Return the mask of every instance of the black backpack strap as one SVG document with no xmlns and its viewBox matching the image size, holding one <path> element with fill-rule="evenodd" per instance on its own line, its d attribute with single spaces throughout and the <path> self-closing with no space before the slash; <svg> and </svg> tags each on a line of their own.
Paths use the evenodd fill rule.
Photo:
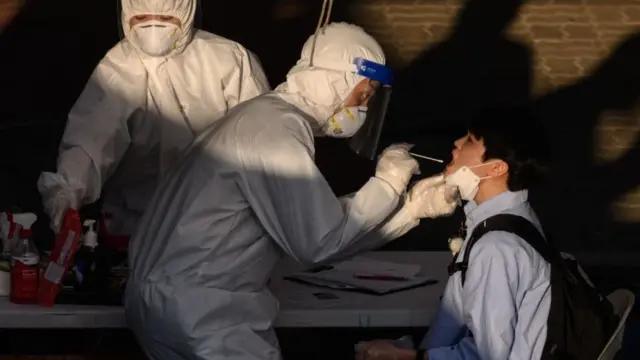
<svg viewBox="0 0 640 360">
<path fill-rule="evenodd" d="M 475 243 L 485 234 L 490 231 L 489 229 L 481 228 L 477 226 L 472 233 L 465 247 L 464 251 L 464 255 L 462 261 L 458 262 L 459 255 L 463 251 L 459 251 L 454 257 L 448 267 L 449 277 L 459 271 L 461 275 L 462 286 L 464 283 L 466 278 L 466 274 L 468 267 L 471 250 Z"/>
<path fill-rule="evenodd" d="M 449 274 L 452 275 L 457 271 L 461 271 L 461 280 L 463 286 L 466 278 L 466 272 L 468 268 L 471 251 L 476 242 L 487 233 L 493 231 L 502 231 L 512 233 L 522 238 L 531 246 L 547 261 L 551 263 L 558 263 L 559 255 L 548 243 L 538 229 L 528 220 L 518 215 L 506 214 L 498 214 L 483 221 L 474 228 L 465 248 L 462 262 L 456 263 L 458 256 L 456 255 L 449 267 Z"/>
<path fill-rule="evenodd" d="M 449 276 L 451 276 L 457 272 L 460 271 L 463 277 L 466 272 L 468 264 L 463 261 L 464 262 L 457 262 L 458 256 L 460 252 L 459 252 L 455 254 L 452 260 L 448 266 L 448 272 Z"/>
<path fill-rule="evenodd" d="M 503 231 L 512 233 L 518 236 L 524 240 L 549 263 L 557 264 L 559 259 L 561 259 L 559 254 L 545 238 L 541 232 L 528 220 L 521 216 L 510 214 L 500 214 L 487 219 L 488 223 L 484 226 L 489 227 L 494 231 Z"/>
</svg>

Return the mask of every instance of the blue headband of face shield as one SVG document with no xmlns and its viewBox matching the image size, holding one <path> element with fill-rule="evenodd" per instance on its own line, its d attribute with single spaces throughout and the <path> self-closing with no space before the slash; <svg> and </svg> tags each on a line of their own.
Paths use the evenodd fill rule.
<svg viewBox="0 0 640 360">
<path fill-rule="evenodd" d="M 359 58 L 355 58 L 353 62 L 356 67 L 356 71 L 355 73 L 366 78 L 380 82 L 383 85 L 391 85 L 393 78 L 393 72 L 391 68 L 381 64 L 358 57 Z"/>
</svg>

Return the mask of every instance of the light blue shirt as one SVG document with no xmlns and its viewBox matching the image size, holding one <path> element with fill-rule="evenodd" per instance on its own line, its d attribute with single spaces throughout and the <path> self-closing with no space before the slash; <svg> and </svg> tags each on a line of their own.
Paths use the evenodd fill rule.
<svg viewBox="0 0 640 360">
<path fill-rule="evenodd" d="M 459 271 L 449 278 L 440 308 L 421 347 L 426 348 L 429 360 L 459 359 L 506 360 L 540 360 L 547 333 L 547 321 L 551 301 L 550 266 L 531 246 L 518 236 L 505 232 L 490 232 L 485 235 L 473 246 L 463 288 Z M 479 205 L 471 201 L 465 206 L 467 234 L 459 259 L 462 261 L 466 245 L 475 226 L 493 215 L 504 213 L 518 215 L 528 219 L 540 230 L 540 223 L 527 200 L 527 191 L 503 193 Z"/>
</svg>

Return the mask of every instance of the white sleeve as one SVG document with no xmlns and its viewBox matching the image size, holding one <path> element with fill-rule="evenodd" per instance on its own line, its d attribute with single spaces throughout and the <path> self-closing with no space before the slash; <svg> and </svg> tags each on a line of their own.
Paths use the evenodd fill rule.
<svg viewBox="0 0 640 360">
<path fill-rule="evenodd" d="M 240 57 L 238 60 L 238 66 L 235 67 L 231 75 L 224 82 L 224 92 L 228 110 L 241 103 L 271 90 L 270 86 L 259 61 L 255 55 L 248 50 L 238 46 Z"/>
<path fill-rule="evenodd" d="M 303 264 L 315 264 L 371 249 L 384 243 L 384 238 L 377 236 L 365 236 L 381 224 L 397 208 L 399 197 L 388 183 L 375 177 L 370 178 L 366 184 L 350 198 L 338 199 L 316 166 L 313 157 L 312 142 L 302 140 L 293 135 L 289 137 L 281 137 L 265 146 L 258 146 L 242 154 L 245 172 L 241 186 L 254 212 L 273 240 L 288 254 Z M 253 143 L 262 141 L 257 137 Z"/>
<path fill-rule="evenodd" d="M 92 74 L 85 88 L 69 114 L 67 124 L 61 141 L 56 174 L 46 173 L 42 175 L 43 183 L 48 178 L 57 178 L 75 195 L 75 199 L 82 205 L 96 201 L 100 196 L 103 184 L 111 176 L 131 142 L 127 121 L 136 109 L 135 103 L 143 100 L 132 98 L 135 89 L 140 88 L 138 79 L 127 79 L 125 75 L 117 73 L 104 58 Z"/>
<path fill-rule="evenodd" d="M 420 220 L 415 218 L 403 205 L 391 217 L 386 220 L 376 233 L 386 242 L 392 241 L 402 236 L 417 226 L 420 222 Z"/>
<path fill-rule="evenodd" d="M 367 235 L 373 237 L 379 237 L 380 239 L 375 241 L 383 244 L 392 241 L 404 235 L 409 231 L 416 227 L 420 223 L 419 219 L 415 218 L 407 208 L 405 203 L 403 203 L 388 218 L 384 220 L 378 228 Z M 341 203 L 348 203 L 356 193 L 350 194 L 340 198 Z"/>
</svg>

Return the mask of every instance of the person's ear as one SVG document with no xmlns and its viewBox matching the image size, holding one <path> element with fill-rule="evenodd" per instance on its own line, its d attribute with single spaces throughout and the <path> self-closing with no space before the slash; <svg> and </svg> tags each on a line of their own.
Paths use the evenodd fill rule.
<svg viewBox="0 0 640 360">
<path fill-rule="evenodd" d="M 491 175 L 495 177 L 504 175 L 508 173 L 509 167 L 507 163 L 501 160 L 497 160 L 494 164 L 491 165 Z"/>
</svg>

